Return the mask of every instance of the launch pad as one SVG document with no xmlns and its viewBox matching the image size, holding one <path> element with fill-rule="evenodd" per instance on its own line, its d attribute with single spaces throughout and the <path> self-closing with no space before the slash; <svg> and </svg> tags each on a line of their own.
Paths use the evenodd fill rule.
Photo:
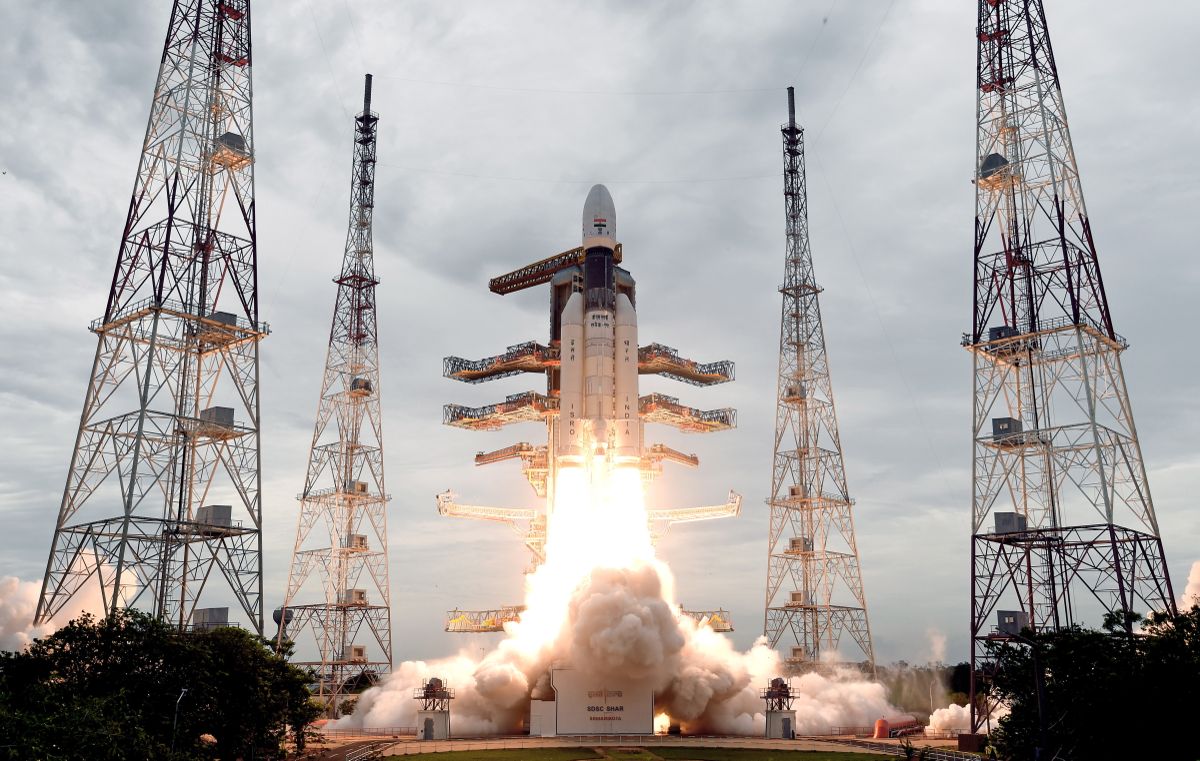
<svg viewBox="0 0 1200 761">
<path fill-rule="evenodd" d="M 583 735 L 649 735 L 654 733 L 654 693 L 647 685 L 607 678 L 601 679 L 587 676 L 583 672 L 568 668 L 552 668 L 550 674 L 552 693 L 551 699 L 532 699 L 530 710 L 529 735 L 535 737 L 545 737 Z"/>
</svg>

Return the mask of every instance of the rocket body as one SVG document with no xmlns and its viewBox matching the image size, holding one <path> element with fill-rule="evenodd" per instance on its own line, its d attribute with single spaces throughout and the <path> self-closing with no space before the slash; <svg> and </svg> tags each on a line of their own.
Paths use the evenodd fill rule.
<svg viewBox="0 0 1200 761">
<path fill-rule="evenodd" d="M 583 247 L 585 251 L 583 291 L 571 294 L 560 317 L 560 410 L 556 454 L 562 465 L 584 464 L 588 459 L 602 457 L 618 465 L 641 461 L 641 424 L 638 412 L 638 353 L 636 312 L 628 296 L 615 291 L 615 208 L 609 193 L 603 185 L 592 186 L 584 206 L 582 225 Z"/>
</svg>

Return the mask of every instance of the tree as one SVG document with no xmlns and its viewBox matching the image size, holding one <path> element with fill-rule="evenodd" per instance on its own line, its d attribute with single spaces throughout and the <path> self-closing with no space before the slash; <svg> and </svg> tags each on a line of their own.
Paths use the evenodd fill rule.
<svg viewBox="0 0 1200 761">
<path fill-rule="evenodd" d="M 308 676 L 274 653 L 265 641 L 239 629 L 226 627 L 183 634 L 139 611 L 121 611 L 100 622 L 86 615 L 19 653 L 0 653 L 0 758 L 79 759 L 268 758 L 277 753 L 288 727 L 302 731 L 317 716 L 309 701 Z M 205 733 L 217 739 L 214 747 L 199 740 Z"/>
<path fill-rule="evenodd" d="M 36 640 L 22 653 L 0 653 L 0 745 L 9 747 L 10 758 L 162 758 L 168 754 L 172 715 L 162 707 L 173 704 L 185 677 L 185 663 L 171 652 L 169 630 L 161 623 L 139 613 L 122 612 L 99 622 L 87 614 L 44 639 Z"/>
<path fill-rule="evenodd" d="M 1153 613 L 1140 632 L 1133 632 L 1138 618 L 1107 617 L 1102 631 L 1074 627 L 1046 633 L 1022 632 L 1023 642 L 996 643 L 991 649 L 997 667 L 992 689 L 1010 708 L 1010 714 L 1000 720 L 994 740 L 1002 759 L 1170 758 L 1177 736 L 1163 728 L 1188 726 L 1200 704 L 1200 608 L 1177 614 Z"/>
</svg>

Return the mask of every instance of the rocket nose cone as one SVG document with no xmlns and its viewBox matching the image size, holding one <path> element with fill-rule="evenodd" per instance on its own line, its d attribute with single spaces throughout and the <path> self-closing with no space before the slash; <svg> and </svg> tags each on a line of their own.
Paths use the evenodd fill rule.
<svg viewBox="0 0 1200 761">
<path fill-rule="evenodd" d="M 611 208 L 613 204 L 611 195 L 607 187 L 602 184 L 595 184 L 590 189 L 587 198 L 585 202 L 585 206 L 589 207 L 601 204 L 606 204 Z"/>
<path fill-rule="evenodd" d="M 582 235 L 586 247 L 589 239 L 593 240 L 600 239 L 615 242 L 616 218 L 614 202 L 607 188 L 601 184 L 596 184 L 590 189 L 583 208 L 582 221 Z"/>
</svg>

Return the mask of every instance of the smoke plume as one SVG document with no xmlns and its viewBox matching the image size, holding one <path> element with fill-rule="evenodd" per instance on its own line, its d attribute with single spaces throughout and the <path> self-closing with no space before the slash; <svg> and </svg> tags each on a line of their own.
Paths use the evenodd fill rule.
<svg viewBox="0 0 1200 761">
<path fill-rule="evenodd" d="M 20 651 L 27 647 L 34 639 L 48 636 L 66 623 L 85 612 L 99 613 L 104 610 L 98 585 L 90 581 L 57 616 L 43 624 L 35 626 L 33 622 L 41 586 L 40 582 L 22 580 L 13 576 L 0 577 L 0 651 Z"/>
<path fill-rule="evenodd" d="M 947 707 L 936 710 L 930 717 L 930 722 L 926 730 L 928 732 L 950 732 L 965 733 L 970 732 L 970 710 L 968 706 L 955 704 L 951 704 Z M 1008 707 L 1004 705 L 998 705 L 993 710 L 990 716 L 990 723 L 993 728 L 999 720 L 1008 715 L 1009 711 Z"/>
<path fill-rule="evenodd" d="M 760 733 L 765 728 L 764 703 L 757 693 L 782 671 L 775 652 L 759 641 L 746 653 L 736 651 L 728 639 L 682 614 L 675 600 L 673 577 L 665 564 L 654 555 L 638 468 L 593 471 L 590 467 L 559 470 L 544 562 L 526 579 L 525 608 L 517 622 L 506 625 L 506 637 L 495 650 L 478 659 L 465 654 L 433 662 L 404 662 L 382 684 L 362 694 L 352 715 L 337 723 L 342 727 L 416 726 L 416 704 L 412 694 L 428 677 L 442 677 L 456 693 L 452 712 L 455 735 L 476 735 L 519 731 L 527 715 L 530 697 L 551 698 L 548 677 L 551 667 L 565 667 L 651 689 L 656 696 L 656 724 L 674 720 L 685 732 Z M 864 725 L 894 711 L 887 703 L 883 686 L 846 675 L 828 678 L 811 674 L 797 680 L 797 732 L 823 732 L 833 725 Z"/>
<path fill-rule="evenodd" d="M 415 661 L 403 662 L 383 684 L 362 694 L 353 714 L 337 723 L 340 727 L 415 726 L 417 705 L 412 692 L 430 677 L 439 676 L 457 691 L 452 712 L 455 735 L 483 735 L 518 731 L 527 714 L 530 695 L 547 696 L 546 673 L 552 664 L 651 685 L 656 695 L 656 714 L 666 714 L 687 733 L 760 734 L 765 730 L 764 704 L 758 691 L 782 671 L 777 654 L 761 640 L 746 652 L 738 652 L 726 637 L 682 614 L 668 594 L 673 586 L 668 568 L 658 560 L 622 568 L 598 567 L 587 575 L 569 600 L 565 622 L 553 641 L 531 651 L 520 640 L 519 625 L 509 628 L 509 638 L 480 660 L 465 653 L 433 662 Z M 833 726 L 869 726 L 879 717 L 899 712 L 888 703 L 884 686 L 863 680 L 855 671 L 832 676 L 809 674 L 792 681 L 797 694 L 795 730 L 799 733 L 825 733 Z"/>
<path fill-rule="evenodd" d="M 939 664 L 945 662 L 947 637 L 939 630 L 930 626 L 926 633 L 930 643 L 930 664 Z"/>
<path fill-rule="evenodd" d="M 1200 604 L 1200 561 L 1195 561 L 1191 566 L 1184 592 L 1177 604 L 1180 610 L 1188 610 L 1192 607 Z"/>
<path fill-rule="evenodd" d="M 927 731 L 964 733 L 970 731 L 970 712 L 967 706 L 951 704 L 947 707 L 938 709 L 931 715 Z"/>
</svg>

